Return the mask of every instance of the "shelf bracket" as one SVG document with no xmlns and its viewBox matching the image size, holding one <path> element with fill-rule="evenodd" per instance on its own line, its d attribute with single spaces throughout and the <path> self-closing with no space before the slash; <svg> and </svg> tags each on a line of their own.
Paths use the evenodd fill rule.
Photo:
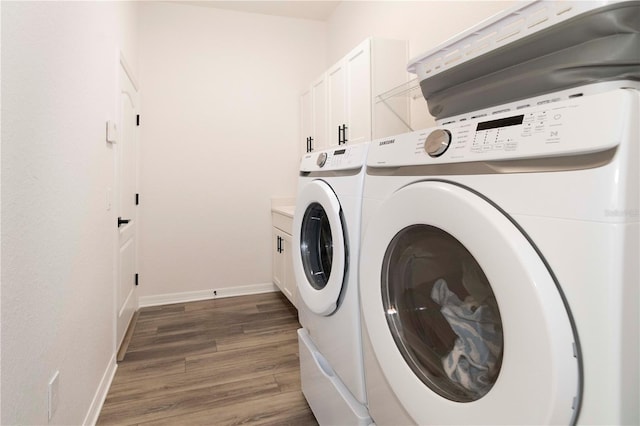
<svg viewBox="0 0 640 426">
<path fill-rule="evenodd" d="M 410 132 L 413 132 L 414 130 L 409 123 L 406 122 L 404 118 L 399 115 L 392 106 L 387 103 L 386 99 L 380 99 L 380 100 L 397 118 L 408 128 Z"/>
</svg>

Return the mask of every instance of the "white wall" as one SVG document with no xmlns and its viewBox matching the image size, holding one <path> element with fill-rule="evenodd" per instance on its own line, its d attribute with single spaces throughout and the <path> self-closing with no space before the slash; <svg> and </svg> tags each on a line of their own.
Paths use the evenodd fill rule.
<svg viewBox="0 0 640 426">
<path fill-rule="evenodd" d="M 296 192 L 298 162 L 299 96 L 303 87 L 325 69 L 326 23 L 254 14 L 177 3 L 143 3 L 140 9 L 140 76 L 142 101 L 141 130 L 140 280 L 139 295 L 143 297 L 271 283 L 271 264 L 270 197 L 292 197 Z"/>
<path fill-rule="evenodd" d="M 328 37 L 327 56 L 330 64 L 335 62 L 361 41 L 369 36 L 384 38 L 409 40 L 409 57 L 413 58 L 485 19 L 513 5 L 514 1 L 345 1 L 338 6 L 328 22 Z M 429 127 L 435 123 L 428 111 L 424 99 L 420 98 L 412 102 L 412 124 L 415 129 Z"/>
<path fill-rule="evenodd" d="M 132 3 L 100 2 L 2 2 L 2 218 L 2 297 L 1 304 L 2 424 L 47 424 L 47 384 L 55 371 L 59 370 L 59 406 L 50 424 L 80 424 L 96 413 L 95 397 L 105 373 L 114 367 L 114 256 L 115 212 L 106 210 L 106 188 L 114 186 L 114 151 L 105 141 L 105 121 L 116 118 L 118 49 L 122 49 L 132 67 L 136 68 L 136 5 Z"/>
</svg>

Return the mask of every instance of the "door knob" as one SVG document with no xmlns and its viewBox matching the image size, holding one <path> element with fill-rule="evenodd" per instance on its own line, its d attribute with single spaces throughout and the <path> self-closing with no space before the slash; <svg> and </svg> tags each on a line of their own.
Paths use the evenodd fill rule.
<svg viewBox="0 0 640 426">
<path fill-rule="evenodd" d="M 118 217 L 118 226 L 119 228 L 122 224 L 126 224 L 130 222 L 132 220 L 128 219 L 123 219 L 120 217 Z"/>
</svg>

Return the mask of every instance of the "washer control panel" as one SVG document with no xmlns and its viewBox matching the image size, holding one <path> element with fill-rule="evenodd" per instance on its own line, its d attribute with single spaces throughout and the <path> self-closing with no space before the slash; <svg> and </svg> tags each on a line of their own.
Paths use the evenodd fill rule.
<svg viewBox="0 0 640 426">
<path fill-rule="evenodd" d="M 527 107 L 516 111 L 508 111 L 488 116 L 464 118 L 446 125 L 373 141 L 366 164 L 372 166 L 393 166 L 455 163 L 481 161 L 495 161 L 575 155 L 603 151 L 618 145 L 634 104 L 639 102 L 637 97 L 632 90 L 619 89 L 613 91 Z"/>
<path fill-rule="evenodd" d="M 316 152 L 308 153 L 304 155 L 301 161 L 300 171 L 304 172 L 342 170 L 358 169 L 364 165 L 369 145 L 369 143 L 358 144 L 343 146 Z"/>
</svg>

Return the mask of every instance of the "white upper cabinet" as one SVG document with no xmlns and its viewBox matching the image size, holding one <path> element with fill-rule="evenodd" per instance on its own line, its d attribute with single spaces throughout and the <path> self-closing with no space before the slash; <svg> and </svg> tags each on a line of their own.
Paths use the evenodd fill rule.
<svg viewBox="0 0 640 426">
<path fill-rule="evenodd" d="M 328 146 L 327 123 L 327 80 L 325 74 L 312 83 L 313 109 L 313 128 L 311 144 L 312 149 L 322 149 Z"/>
<path fill-rule="evenodd" d="M 357 143 L 408 131 L 404 123 L 409 122 L 409 99 L 395 101 L 392 111 L 385 103 L 374 102 L 375 96 L 404 83 L 409 79 L 406 70 L 408 55 L 407 41 L 397 40 L 367 39 L 325 72 L 302 96 L 302 127 L 303 153 L 348 143 Z"/>
<path fill-rule="evenodd" d="M 347 70 L 344 61 L 340 61 L 326 72 L 328 89 L 328 113 L 329 117 L 328 124 L 328 146 L 338 145 L 339 137 L 338 132 L 340 127 L 346 122 L 347 100 L 346 92 Z"/>
<path fill-rule="evenodd" d="M 371 140 L 372 136 L 371 124 L 372 120 L 372 91 L 371 43 L 368 39 L 351 52 L 350 52 L 344 60 L 347 72 L 347 78 L 345 90 L 346 94 L 346 119 L 343 124 L 342 139 L 337 143 L 352 143 L 365 142 Z M 405 68 L 406 60 L 402 63 L 396 64 L 406 76 Z"/>
<path fill-rule="evenodd" d="M 328 146 L 327 99 L 328 95 L 327 90 L 327 78 L 325 73 L 313 83 L 301 96 L 301 138 L 304 142 L 302 152 L 305 153 L 313 150 L 322 149 Z"/>
<path fill-rule="evenodd" d="M 306 144 L 303 148 L 302 153 L 309 152 L 310 150 L 310 137 L 314 134 L 313 125 L 313 103 L 312 88 L 310 88 L 301 95 L 301 122 L 300 124 L 301 134 L 305 140 Z"/>
</svg>

